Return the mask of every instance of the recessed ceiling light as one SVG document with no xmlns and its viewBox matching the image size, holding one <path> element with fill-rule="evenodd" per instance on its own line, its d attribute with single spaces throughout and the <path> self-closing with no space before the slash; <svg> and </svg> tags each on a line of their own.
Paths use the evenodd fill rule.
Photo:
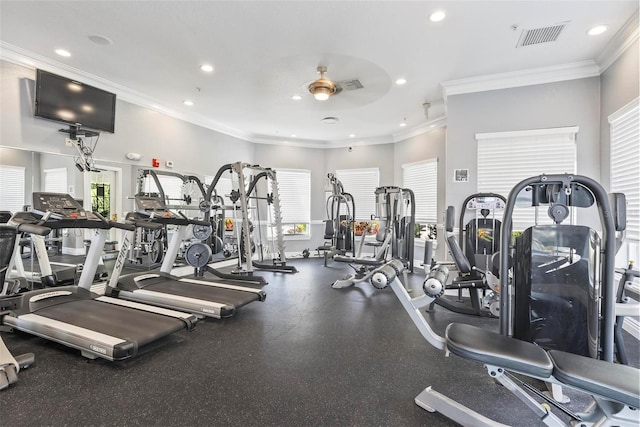
<svg viewBox="0 0 640 427">
<path fill-rule="evenodd" d="M 355 134 L 351 134 L 350 133 L 349 138 L 354 138 L 355 136 Z"/>
<path fill-rule="evenodd" d="M 193 106 L 194 104 L 194 102 L 190 100 L 187 100 L 183 101 L 183 104 L 187 106 Z"/>
<path fill-rule="evenodd" d="M 321 122 L 325 124 L 334 124 L 338 122 L 340 120 L 336 117 L 326 117 L 322 119 L 321 118 Z"/>
<path fill-rule="evenodd" d="M 102 35 L 94 34 L 95 35 L 90 35 L 88 36 L 89 40 L 96 44 L 104 46 L 112 45 L 113 41 L 107 37 Z"/>
<path fill-rule="evenodd" d="M 407 123 L 403 122 L 398 126 L 403 127 L 407 126 L 406 125 L 406 124 Z"/>
<path fill-rule="evenodd" d="M 290 97 L 292 98 L 290 99 L 295 100 L 300 100 L 303 98 L 299 95 L 294 95 Z"/>
<path fill-rule="evenodd" d="M 210 73 L 214 71 L 214 67 L 212 65 L 206 64 L 204 64 L 199 68 L 204 72 Z"/>
<path fill-rule="evenodd" d="M 406 83 L 406 79 L 402 78 L 399 78 L 395 81 L 396 85 L 404 85 Z"/>
<path fill-rule="evenodd" d="M 60 56 L 66 57 L 70 57 L 71 55 L 71 53 L 66 50 L 62 49 L 56 49 L 55 52 L 57 54 Z"/>
<path fill-rule="evenodd" d="M 298 136 L 296 134 L 292 134 L 291 136 L 292 138 L 296 138 Z"/>
<path fill-rule="evenodd" d="M 587 33 L 592 36 L 598 35 L 603 33 L 607 30 L 607 26 L 605 25 L 599 25 L 590 29 Z"/>
<path fill-rule="evenodd" d="M 443 20 L 446 16 L 445 12 L 443 11 L 436 11 L 429 16 L 429 19 L 433 22 L 438 22 Z"/>
</svg>

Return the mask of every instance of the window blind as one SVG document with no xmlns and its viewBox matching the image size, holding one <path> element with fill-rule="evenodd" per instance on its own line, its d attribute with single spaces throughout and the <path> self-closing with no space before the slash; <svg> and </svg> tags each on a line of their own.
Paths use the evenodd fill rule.
<svg viewBox="0 0 640 427">
<path fill-rule="evenodd" d="M 276 178 L 278 182 L 279 195 L 283 224 L 310 223 L 310 183 L 311 171 L 305 170 L 276 169 Z M 269 187 L 268 192 L 271 192 L 271 187 Z"/>
<path fill-rule="evenodd" d="M 519 182 L 526 178 L 543 174 L 576 173 L 576 146 L 575 139 L 578 127 L 561 128 L 484 134 L 476 134 L 478 145 L 477 162 L 478 172 L 477 191 L 497 193 L 507 197 L 511 189 Z M 536 221 L 536 209 L 532 207 L 515 207 L 513 215 L 513 230 L 523 230 L 536 223 L 541 224 L 552 224 L 551 220 L 546 213 L 546 209 L 540 210 Z"/>
<path fill-rule="evenodd" d="M 336 177 L 342 182 L 345 192 L 349 193 L 353 196 L 357 218 L 355 220 L 369 221 L 372 215 L 376 215 L 376 205 L 375 190 L 379 185 L 379 169 L 375 168 L 364 168 L 360 169 L 352 169 L 336 170 Z"/>
<path fill-rule="evenodd" d="M 68 193 L 67 180 L 67 168 L 57 168 L 53 169 L 44 169 L 44 192 L 63 193 Z"/>
<path fill-rule="evenodd" d="M 407 188 L 412 190 L 415 196 L 416 222 L 437 223 L 437 167 L 438 163 L 437 158 L 418 162 L 402 165 L 403 173 L 402 183 L 403 188 Z"/>
<path fill-rule="evenodd" d="M 218 196 L 222 196 L 226 204 L 231 204 L 230 197 L 229 197 L 231 193 L 232 189 L 232 179 L 229 177 L 221 177 L 218 181 L 216 188 L 216 192 Z M 214 176 L 205 176 L 205 183 L 208 187 L 212 183 Z"/>
<path fill-rule="evenodd" d="M 627 227 L 626 238 L 636 242 L 640 241 L 640 111 L 638 97 L 629 104 L 609 117 L 611 153 L 610 158 L 610 187 L 612 192 L 621 192 L 626 195 L 627 205 Z"/>
<path fill-rule="evenodd" d="M 22 211 L 25 204 L 25 168 L 5 165 L 0 165 L 0 210 L 6 210 L 14 213 Z"/>
</svg>

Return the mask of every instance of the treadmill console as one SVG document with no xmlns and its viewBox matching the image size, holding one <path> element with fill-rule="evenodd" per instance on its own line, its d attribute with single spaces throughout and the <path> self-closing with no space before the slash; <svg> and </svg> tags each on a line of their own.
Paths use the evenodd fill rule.
<svg viewBox="0 0 640 427">
<path fill-rule="evenodd" d="M 164 218 L 168 219 L 179 218 L 177 215 L 167 209 L 166 205 L 160 197 L 135 195 L 136 212 L 141 215 L 148 217 L 159 218 Z"/>
<path fill-rule="evenodd" d="M 58 219 L 65 219 L 69 220 L 78 219 L 98 219 L 92 212 L 87 212 L 78 201 L 68 194 L 60 193 L 54 193 L 34 192 L 32 202 L 33 203 L 32 212 L 42 215 L 48 214 L 52 217 Z"/>
<path fill-rule="evenodd" d="M 505 204 L 503 200 L 497 197 L 486 196 L 484 197 L 477 197 L 473 198 L 467 202 L 466 209 L 489 209 L 493 210 L 505 208 Z"/>
<path fill-rule="evenodd" d="M 32 200 L 32 209 L 28 212 L 19 212 L 12 217 L 12 221 L 18 223 L 30 223 L 42 225 L 53 229 L 70 228 L 96 228 L 107 229 L 116 226 L 105 220 L 97 214 L 90 211 L 86 211 L 78 201 L 68 194 L 60 193 L 38 192 L 34 192 Z"/>
</svg>

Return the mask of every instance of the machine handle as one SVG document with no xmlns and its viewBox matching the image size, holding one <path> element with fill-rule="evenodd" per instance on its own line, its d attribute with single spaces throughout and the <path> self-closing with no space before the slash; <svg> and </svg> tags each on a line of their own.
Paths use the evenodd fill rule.
<svg viewBox="0 0 640 427">
<path fill-rule="evenodd" d="M 148 219 L 141 219 L 137 220 L 131 219 L 127 219 L 127 223 L 130 224 L 134 225 L 134 227 L 138 227 L 143 228 L 150 230 L 158 230 L 163 228 L 164 226 L 160 223 L 154 222 Z"/>
<path fill-rule="evenodd" d="M 110 226 L 113 228 L 116 228 L 128 231 L 135 231 L 136 227 L 135 225 L 131 224 L 123 223 L 116 221 L 108 221 Z"/>
<path fill-rule="evenodd" d="M 20 232 L 39 235 L 44 236 L 48 235 L 51 231 L 51 228 L 39 225 L 26 223 L 21 223 L 16 225 L 16 231 Z"/>
</svg>

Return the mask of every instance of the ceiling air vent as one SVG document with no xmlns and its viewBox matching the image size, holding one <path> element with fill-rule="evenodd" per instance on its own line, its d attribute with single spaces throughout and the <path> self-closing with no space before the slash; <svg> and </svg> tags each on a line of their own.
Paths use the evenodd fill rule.
<svg viewBox="0 0 640 427">
<path fill-rule="evenodd" d="M 552 42 L 556 41 L 565 27 L 567 23 L 562 23 L 551 26 L 529 29 L 524 29 L 516 47 L 521 47 Z"/>
<path fill-rule="evenodd" d="M 336 82 L 336 85 L 343 91 L 351 91 L 359 89 L 361 89 L 364 87 L 361 82 L 357 79 L 352 79 L 354 80 L 349 80 L 338 82 Z"/>
</svg>

